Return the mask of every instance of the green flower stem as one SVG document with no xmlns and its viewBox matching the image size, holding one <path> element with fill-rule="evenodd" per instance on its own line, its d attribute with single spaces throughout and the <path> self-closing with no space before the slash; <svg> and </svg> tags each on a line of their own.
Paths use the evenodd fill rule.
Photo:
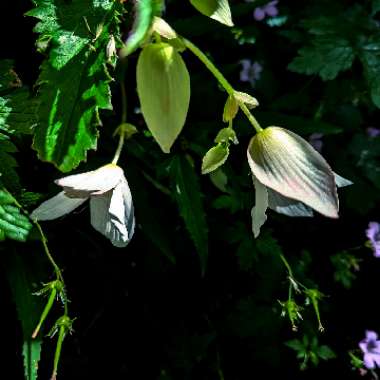
<svg viewBox="0 0 380 380">
<path fill-rule="evenodd" d="M 182 38 L 182 41 L 189 50 L 204 64 L 215 77 L 223 88 L 224 88 L 229 95 L 234 96 L 235 91 L 231 84 L 227 80 L 214 64 L 210 60 L 200 49 L 191 42 L 185 38 Z M 256 119 L 251 113 L 246 105 L 242 102 L 238 101 L 239 106 L 240 108 L 246 116 L 257 132 L 259 132 L 263 130 L 260 125 Z"/>
<path fill-rule="evenodd" d="M 118 146 L 115 153 L 114 157 L 111 163 L 116 165 L 120 157 L 121 152 L 123 148 L 125 139 L 125 133 L 123 128 L 120 128 L 119 131 L 119 136 L 120 134 Z"/>
<path fill-rule="evenodd" d="M 122 126 L 126 123 L 127 119 L 127 98 L 126 94 L 125 83 L 124 84 L 125 78 L 124 71 L 120 82 L 121 90 L 122 111 L 121 120 L 121 125 L 119 128 L 119 136 L 120 134 L 118 146 L 115 153 L 112 163 L 116 165 L 120 157 L 121 152 L 123 148 L 125 139 L 125 131 L 123 127 Z"/>
<path fill-rule="evenodd" d="M 42 313 L 39 321 L 37 326 L 34 331 L 32 335 L 32 339 L 35 339 L 37 336 L 40 330 L 42 325 L 49 313 L 54 303 L 57 293 L 57 292 L 56 288 L 53 288 L 51 292 L 45 307 Z"/>
<path fill-rule="evenodd" d="M 64 285 L 64 283 L 61 271 L 59 267 L 56 263 L 50 252 L 47 242 L 48 242 L 46 237 L 41 227 L 41 226 L 37 220 L 33 220 L 33 221 L 39 232 L 40 233 L 41 241 L 43 245 L 45 253 L 48 259 L 52 265 L 55 271 L 57 279 L 61 281 Z"/>
<path fill-rule="evenodd" d="M 293 277 L 293 273 L 291 268 L 290 265 L 287 260 L 283 254 L 279 254 L 280 257 L 286 268 L 288 272 L 289 276 Z"/>
<path fill-rule="evenodd" d="M 52 375 L 51 380 L 56 380 L 57 376 L 59 362 L 61 354 L 63 342 L 64 339 L 66 334 L 66 326 L 62 325 L 61 325 L 59 329 L 59 332 L 54 359 L 53 371 Z"/>
</svg>

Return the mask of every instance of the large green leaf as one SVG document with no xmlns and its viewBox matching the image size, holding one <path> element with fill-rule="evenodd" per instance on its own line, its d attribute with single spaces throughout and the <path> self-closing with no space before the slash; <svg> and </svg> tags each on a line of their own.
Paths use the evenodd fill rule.
<svg viewBox="0 0 380 380">
<path fill-rule="evenodd" d="M 69 2 L 62 0 L 35 0 L 37 7 L 27 14 L 42 19 L 35 28 L 40 34 L 39 43 L 51 41 L 51 48 L 49 58 L 43 62 L 38 83 L 39 87 L 38 98 L 40 103 L 38 112 L 39 124 L 36 130 L 33 146 L 37 151 L 40 159 L 54 163 L 60 170 L 67 172 L 78 166 L 81 161 L 85 160 L 87 149 L 96 149 L 98 133 L 96 127 L 101 124 L 98 113 L 99 109 L 112 109 L 109 84 L 111 79 L 106 66 L 107 59 L 106 48 L 112 34 L 118 31 L 118 19 L 120 3 L 109 0 L 77 0 Z"/>
<path fill-rule="evenodd" d="M 293 71 L 309 75 L 318 74 L 324 80 L 332 80 L 342 71 L 349 69 L 352 65 L 355 56 L 353 48 L 348 40 L 335 36 L 328 36 L 315 38 L 312 45 L 300 49 L 296 58 L 289 64 L 288 68 Z"/>
<path fill-rule="evenodd" d="M 31 223 L 27 217 L 21 213 L 16 201 L 7 191 L 0 189 L 0 241 L 8 238 L 19 241 L 25 241 L 32 227 Z"/>
<path fill-rule="evenodd" d="M 181 215 L 183 219 L 198 252 L 201 264 L 202 273 L 204 273 L 206 268 L 208 255 L 208 230 L 202 202 L 200 189 L 197 176 L 194 169 L 185 156 L 176 156 L 171 160 L 170 171 L 171 180 L 175 198 L 178 204 Z"/>
<path fill-rule="evenodd" d="M 38 322 L 42 307 L 41 300 L 33 295 L 41 279 L 39 276 L 41 269 L 35 266 L 42 261 L 37 259 L 34 254 L 29 258 L 25 257 L 14 251 L 7 255 L 7 275 L 12 293 L 12 297 L 16 307 L 18 317 L 21 323 L 23 334 L 23 344 L 22 348 L 25 380 L 37 380 L 38 370 L 38 363 L 40 359 L 42 340 L 41 335 L 35 339 L 31 339 L 32 333 Z"/>
<path fill-rule="evenodd" d="M 190 0 L 190 3 L 201 13 L 219 22 L 228 26 L 233 26 L 232 18 L 231 16 L 231 12 L 228 0 Z"/>
<path fill-rule="evenodd" d="M 190 99 L 190 78 L 185 64 L 179 53 L 171 46 L 165 43 L 151 44 L 143 49 L 139 57 L 137 67 L 137 88 L 143 115 L 149 129 L 161 148 L 165 153 L 169 153 L 171 147 L 181 131 L 184 125 L 187 115 Z"/>
<path fill-rule="evenodd" d="M 58 70 L 65 66 L 66 64 L 83 50 L 88 50 L 90 42 L 94 42 L 99 39 L 103 40 L 109 32 L 110 17 L 112 19 L 115 8 L 115 2 L 111 0 L 75 0 L 71 1 L 59 0 L 33 0 L 36 7 L 25 14 L 38 18 L 40 21 L 36 26 L 34 30 L 40 34 L 37 45 L 41 50 L 45 50 L 50 44 L 51 48 L 49 57 L 51 65 Z"/>
<path fill-rule="evenodd" d="M 36 109 L 36 101 L 30 97 L 29 91 L 23 88 L 13 90 L 6 95 L 0 97 L 0 131 L 3 131 L 9 134 L 31 134 L 36 124 L 36 117 L 35 113 Z"/>
</svg>

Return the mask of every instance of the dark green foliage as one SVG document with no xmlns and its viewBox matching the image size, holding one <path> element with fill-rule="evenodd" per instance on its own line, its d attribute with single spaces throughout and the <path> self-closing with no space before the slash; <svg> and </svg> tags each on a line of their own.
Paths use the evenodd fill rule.
<svg viewBox="0 0 380 380">
<path fill-rule="evenodd" d="M 169 169 L 172 185 L 173 194 L 178 204 L 179 210 L 182 217 L 198 252 L 200 260 L 202 273 L 204 274 L 206 269 L 208 254 L 208 239 L 207 226 L 197 176 L 194 169 L 186 156 L 177 156 L 172 159 Z"/>
<path fill-rule="evenodd" d="M 31 223 L 27 217 L 21 213 L 21 211 L 17 203 L 11 194 L 4 190 L 0 189 L 0 241 L 7 238 L 19 241 L 26 241 L 29 233 L 32 227 Z"/>
<path fill-rule="evenodd" d="M 229 28 L 197 12 L 189 1 L 166 0 L 162 16 L 175 30 L 195 44 L 214 62 L 236 91 L 252 94 L 260 103 L 252 112 L 263 128 L 274 124 L 291 130 L 309 141 L 321 141 L 321 152 L 335 172 L 353 181 L 355 185 L 339 190 L 339 219 L 290 218 L 268 209 L 268 220 L 257 239 L 253 238 L 250 212 L 256 198 L 245 151 L 254 131 L 241 111 L 223 109 L 228 95 L 202 63 L 183 44 L 148 34 L 154 15 L 160 15 L 160 1 L 82 0 L 35 0 L 33 10 L 29 1 L 6 2 L 6 11 L 0 12 L 3 29 L 8 18 L 14 20 L 14 29 L 4 28 L 4 58 L 0 63 L 0 256 L 3 344 L 11 352 L 2 363 L 2 370 L 16 380 L 25 378 L 36 380 L 42 338 L 44 350 L 38 369 L 38 379 L 50 379 L 58 333 L 52 340 L 44 336 L 58 322 L 75 320 L 73 332 L 64 339 L 57 380 L 92 378 L 174 380 L 244 380 L 265 374 L 270 377 L 291 379 L 358 378 L 349 365 L 348 351 L 356 371 L 364 365 L 358 344 L 367 328 L 380 333 L 376 302 L 380 264 L 366 235 L 369 221 L 380 221 L 380 138 L 373 128 L 379 128 L 380 1 L 313 0 L 306 2 L 277 2 L 278 16 L 256 21 L 253 16 L 256 7 L 265 7 L 269 1 L 228 0 L 235 26 Z M 126 141 L 118 163 L 123 168 L 132 193 L 136 217 L 136 233 L 127 248 L 116 249 L 90 226 L 88 202 L 55 221 L 41 222 L 50 251 L 63 273 L 71 320 L 61 318 L 64 311 L 60 300 L 50 299 L 48 315 L 35 342 L 29 339 L 42 313 L 41 299 L 33 294 L 45 284 L 56 282 L 54 268 L 41 261 L 44 254 L 40 236 L 21 207 L 29 212 L 60 190 L 53 182 L 65 172 L 87 172 L 112 161 L 118 142 L 117 127 L 131 122 L 138 132 Z M 191 76 L 191 101 L 185 125 L 168 154 L 163 154 L 145 124 L 136 92 L 136 63 L 140 48 L 150 39 L 173 44 L 181 53 Z M 243 81 L 241 61 L 248 59 L 261 65 L 261 74 Z M 128 41 L 128 55 L 121 61 L 123 43 Z M 202 159 L 211 148 L 206 166 L 202 176 Z"/>
<path fill-rule="evenodd" d="M 8 268 L 7 275 L 9 284 L 12 292 L 13 300 L 16 306 L 17 314 L 22 327 L 23 337 L 22 353 L 23 357 L 25 380 L 37 380 L 39 362 L 41 353 L 42 337 L 40 336 L 32 340 L 32 333 L 38 322 L 39 315 L 42 310 L 41 300 L 33 294 L 37 289 L 37 283 L 40 279 L 39 276 L 41 275 L 39 267 L 36 263 L 41 263 L 40 258 L 34 258 L 34 263 L 28 258 L 23 257 L 18 253 L 14 251 L 7 254 L 7 260 Z"/>
<path fill-rule="evenodd" d="M 68 3 L 62 0 L 57 3 L 52 1 L 36 1 L 36 8 L 28 12 L 28 16 L 34 16 L 41 20 L 36 26 L 35 30 L 40 34 L 38 42 L 41 49 L 45 51 L 50 43 L 49 59 L 42 64 L 40 76 L 38 80 L 39 90 L 38 98 L 39 104 L 38 112 L 39 118 L 33 146 L 38 152 L 40 159 L 54 163 L 61 171 L 69 171 L 78 166 L 81 161 L 85 160 L 87 149 L 96 149 L 98 132 L 96 127 L 101 124 L 98 113 L 100 109 L 112 109 L 110 88 L 109 84 L 112 79 L 108 71 L 107 64 L 108 58 L 106 48 L 112 33 L 116 33 L 118 29 L 119 4 L 110 0 L 95 1 L 83 0 L 78 0 Z"/>
</svg>

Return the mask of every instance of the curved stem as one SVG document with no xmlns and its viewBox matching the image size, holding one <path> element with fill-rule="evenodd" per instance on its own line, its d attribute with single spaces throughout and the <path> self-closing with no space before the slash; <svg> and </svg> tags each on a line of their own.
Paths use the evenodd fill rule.
<svg viewBox="0 0 380 380">
<path fill-rule="evenodd" d="M 235 90 L 234 89 L 224 76 L 219 70 L 203 52 L 196 46 L 191 42 L 185 38 L 182 38 L 183 41 L 186 47 L 209 69 L 216 78 L 221 85 L 226 91 L 229 95 L 233 95 Z"/>
<path fill-rule="evenodd" d="M 122 79 L 120 84 L 121 86 L 122 104 L 122 110 L 121 123 L 126 123 L 127 119 L 127 99 L 125 86 L 124 81 L 124 76 L 123 74 Z"/>
<path fill-rule="evenodd" d="M 63 290 L 61 291 L 65 292 L 65 288 L 66 288 L 64 280 L 61 269 L 59 268 L 50 252 L 47 242 L 47 239 L 38 221 L 37 220 L 33 220 L 33 222 L 37 228 L 40 234 L 42 245 L 43 243 L 44 250 L 47 257 L 54 269 L 57 279 L 61 282 L 63 286 Z M 67 300 L 65 299 L 63 303 L 64 307 L 64 313 L 67 317 L 68 311 Z"/>
<path fill-rule="evenodd" d="M 54 357 L 53 371 L 52 375 L 51 380 L 56 380 L 57 376 L 59 360 L 61 355 L 63 341 L 65 337 L 66 331 L 65 327 L 64 326 L 60 326 L 59 331 L 56 349 Z"/>
<path fill-rule="evenodd" d="M 119 129 L 119 134 L 120 134 L 118 146 L 115 153 L 112 163 L 116 165 L 120 157 L 121 152 L 123 148 L 125 137 L 125 135 L 124 130 L 122 125 L 126 123 L 127 119 L 127 99 L 125 86 L 124 81 L 124 75 L 122 75 L 122 78 L 120 83 L 121 89 L 122 114 L 121 117 L 121 125 Z"/>
<path fill-rule="evenodd" d="M 204 64 L 215 77 L 223 88 L 224 88 L 229 95 L 233 96 L 235 92 L 233 87 L 219 70 L 203 52 L 196 46 L 190 41 L 185 38 L 181 38 L 186 47 Z M 239 101 L 238 102 L 240 108 L 246 116 L 257 132 L 259 132 L 263 130 L 260 125 L 256 119 L 251 113 L 246 105 L 243 102 Z"/>
<path fill-rule="evenodd" d="M 121 152 L 124 144 L 124 131 L 121 127 L 119 132 L 120 134 L 118 146 L 115 153 L 114 157 L 111 163 L 116 165 L 120 157 Z"/>
</svg>

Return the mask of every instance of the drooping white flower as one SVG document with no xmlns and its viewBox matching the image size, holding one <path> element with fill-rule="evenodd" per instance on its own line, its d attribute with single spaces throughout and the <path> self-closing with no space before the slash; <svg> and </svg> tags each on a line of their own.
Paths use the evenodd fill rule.
<svg viewBox="0 0 380 380">
<path fill-rule="evenodd" d="M 75 175 L 71 175 L 54 181 L 59 186 L 63 187 L 63 191 L 52 198 L 44 202 L 36 209 L 31 214 L 31 218 L 42 221 L 55 219 L 69 213 L 90 198 L 91 225 L 98 231 L 104 235 L 110 240 L 112 244 L 118 247 L 125 247 L 129 242 L 133 235 L 135 226 L 134 211 L 131 193 L 123 171 L 120 167 L 114 164 L 108 164 L 96 170 Z"/>
<path fill-rule="evenodd" d="M 276 212 L 295 217 L 308 217 L 313 216 L 313 209 L 328 217 L 338 218 L 339 203 L 336 189 L 353 183 L 335 174 L 322 156 L 304 139 L 292 132 L 282 128 L 272 126 L 261 131 L 251 139 L 247 152 L 248 161 L 252 172 L 256 195 L 255 205 L 252 210 L 252 226 L 255 237 L 259 235 L 260 229 L 267 219 L 266 212 L 268 207 Z"/>
</svg>

